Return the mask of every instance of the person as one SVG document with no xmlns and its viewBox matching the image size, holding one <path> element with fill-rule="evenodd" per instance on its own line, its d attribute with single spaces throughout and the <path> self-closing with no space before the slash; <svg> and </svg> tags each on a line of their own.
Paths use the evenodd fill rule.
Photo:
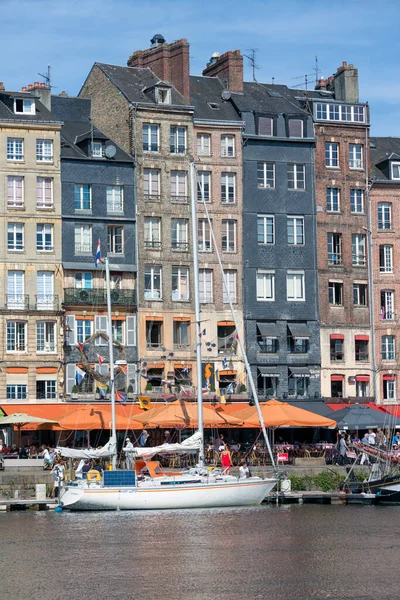
<svg viewBox="0 0 400 600">
<path fill-rule="evenodd" d="M 169 429 L 164 432 L 164 443 L 170 444 L 171 442 L 171 437 Z"/>
<path fill-rule="evenodd" d="M 48 447 L 47 448 L 44 444 L 41 446 L 42 450 L 39 456 L 43 458 L 44 460 L 44 469 L 51 469 L 53 466 L 53 460 L 50 454 Z"/>
<path fill-rule="evenodd" d="M 141 447 L 145 447 L 146 444 L 148 439 L 149 435 L 146 429 L 143 429 L 139 439 L 139 444 Z"/>
<path fill-rule="evenodd" d="M 249 468 L 245 461 L 239 468 L 239 478 L 242 479 L 249 477 Z"/>
<path fill-rule="evenodd" d="M 360 465 L 363 465 L 366 461 L 368 465 L 370 463 L 369 458 L 369 457 L 364 451 L 361 456 Z M 368 432 L 365 432 L 363 438 L 362 436 L 361 443 L 364 444 L 369 445 L 369 437 Z"/>
<path fill-rule="evenodd" d="M 368 438 L 369 442 L 367 442 L 371 445 L 376 445 L 376 436 L 375 431 L 374 433 L 372 429 L 369 429 L 368 432 Z"/>
<path fill-rule="evenodd" d="M 29 446 L 25 445 L 26 446 L 21 447 L 19 454 L 19 458 L 22 459 L 28 459 L 29 457 Z"/>
<path fill-rule="evenodd" d="M 218 452 L 220 447 L 222 443 L 222 440 L 220 436 L 218 435 L 214 441 L 213 446 L 213 450 L 216 452 Z"/>
<path fill-rule="evenodd" d="M 345 435 L 341 433 L 341 436 L 339 440 L 339 461 L 338 465 L 344 465 L 346 461 L 346 453 L 349 449 L 346 442 Z"/>
<path fill-rule="evenodd" d="M 399 445 L 400 441 L 400 437 L 399 432 L 396 432 L 393 438 L 393 446 L 397 447 Z"/>
<path fill-rule="evenodd" d="M 18 446 L 17 448 L 16 444 L 12 444 L 9 454 L 12 456 L 17 456 L 19 453 Z"/>
<path fill-rule="evenodd" d="M 379 446 L 384 446 L 385 442 L 385 436 L 381 428 L 377 428 L 376 437 L 376 444 Z"/>
<path fill-rule="evenodd" d="M 50 496 L 52 498 L 59 496 L 59 488 L 61 483 L 64 479 L 65 467 L 64 462 L 62 459 L 58 462 L 56 462 L 51 472 L 52 476 L 53 483 L 53 487 Z"/>
<path fill-rule="evenodd" d="M 229 474 L 232 463 L 231 458 L 231 454 L 227 445 L 223 445 L 223 449 L 221 452 L 221 464 L 223 468 L 223 471 L 225 474 Z"/>
<path fill-rule="evenodd" d="M 87 478 L 87 474 L 91 467 L 90 466 L 90 461 L 85 459 L 84 464 L 82 467 L 82 478 L 85 479 Z"/>
<path fill-rule="evenodd" d="M 126 439 L 126 446 L 122 449 L 125 453 L 125 457 L 126 467 L 127 470 L 132 470 L 133 468 L 133 459 L 134 447 L 129 437 L 127 438 Z"/>
<path fill-rule="evenodd" d="M 100 459 L 96 459 L 94 464 L 92 468 L 87 471 L 87 475 L 86 476 L 88 481 L 99 481 L 101 480 L 101 476 L 103 472 L 103 467 L 101 463 Z"/>
</svg>

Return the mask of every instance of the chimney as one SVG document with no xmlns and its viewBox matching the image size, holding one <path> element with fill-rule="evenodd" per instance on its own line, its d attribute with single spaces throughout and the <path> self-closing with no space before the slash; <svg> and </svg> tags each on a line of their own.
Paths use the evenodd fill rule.
<svg viewBox="0 0 400 600">
<path fill-rule="evenodd" d="M 358 69 L 354 68 L 353 64 L 347 65 L 347 62 L 343 62 L 334 75 L 334 90 L 336 99 L 348 102 L 355 103 L 359 102 Z"/>
<path fill-rule="evenodd" d="M 6 90 L 5 89 L 3 82 L 0 82 L 0 91 Z"/>
<path fill-rule="evenodd" d="M 234 51 L 228 51 L 220 56 L 216 53 L 213 54 L 205 70 L 203 70 L 203 76 L 218 77 L 223 80 L 225 80 L 230 91 L 235 92 L 243 93 L 243 57 L 238 49 Z"/>
<path fill-rule="evenodd" d="M 51 109 L 51 88 L 47 87 L 45 83 L 41 83 L 35 82 L 33 86 L 28 84 L 28 90 L 32 92 L 34 96 L 38 98 L 43 105 L 50 111 Z"/>
<path fill-rule="evenodd" d="M 22 87 L 21 91 L 24 92 L 28 91 L 27 90 L 27 87 L 26 86 L 22 86 Z"/>
<path fill-rule="evenodd" d="M 189 44 L 186 38 L 167 44 L 162 34 L 156 34 L 151 40 L 151 48 L 134 52 L 127 62 L 128 67 L 149 68 L 162 80 L 167 81 L 173 85 L 185 98 L 190 104 L 190 73 Z"/>
</svg>

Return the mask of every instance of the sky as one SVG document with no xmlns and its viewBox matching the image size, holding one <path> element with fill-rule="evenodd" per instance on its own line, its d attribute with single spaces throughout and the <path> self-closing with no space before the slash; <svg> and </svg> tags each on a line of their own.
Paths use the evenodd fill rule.
<svg viewBox="0 0 400 600">
<path fill-rule="evenodd" d="M 213 53 L 239 49 L 246 55 L 256 48 L 257 80 L 304 87 L 305 74 L 312 85 L 315 81 L 315 59 L 317 55 L 320 76 L 329 77 L 345 60 L 359 69 L 360 100 L 369 102 L 371 109 L 371 135 L 400 136 L 400 83 L 398 61 L 400 53 L 400 2 L 396 0 L 254 0 L 91 0 L 0 0 L 0 79 L 8 90 L 19 90 L 24 85 L 43 80 L 37 73 L 45 73 L 50 63 L 55 95 L 64 90 L 70 95 L 76 95 L 95 61 L 124 65 L 134 50 L 150 48 L 150 40 L 155 33 L 161 33 L 167 42 L 186 37 L 190 44 L 191 74 L 200 74 Z M 245 80 L 252 80 L 252 73 L 249 61 L 245 58 Z"/>
</svg>

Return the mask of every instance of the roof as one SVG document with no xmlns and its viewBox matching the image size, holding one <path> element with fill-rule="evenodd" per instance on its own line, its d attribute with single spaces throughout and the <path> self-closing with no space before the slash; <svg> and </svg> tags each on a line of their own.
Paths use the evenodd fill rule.
<svg viewBox="0 0 400 600">
<path fill-rule="evenodd" d="M 389 170 L 384 168 L 388 160 L 400 161 L 400 137 L 370 137 L 370 153 L 373 176 L 379 181 L 390 181 L 389 174 Z"/>
<path fill-rule="evenodd" d="M 47 122 L 59 123 L 59 119 L 41 103 L 37 96 L 29 92 L 16 92 L 0 91 L 0 120 L 32 123 Z M 23 99 L 35 99 L 35 115 L 25 114 L 14 114 L 14 98 Z"/>
<path fill-rule="evenodd" d="M 114 145 L 117 151 L 114 157 L 110 162 L 127 161 L 132 162 L 132 157 L 121 148 L 112 140 L 96 127 L 92 126 L 90 118 L 91 114 L 91 100 L 82 98 L 63 96 L 52 96 L 52 112 L 63 121 L 63 126 L 61 132 L 61 154 L 62 158 L 69 158 L 91 160 L 95 161 L 104 160 L 87 155 L 87 144 L 84 143 L 93 139 Z"/>
<path fill-rule="evenodd" d="M 124 94 L 128 101 L 138 103 L 150 104 L 155 105 L 155 101 L 149 91 L 158 84 L 165 84 L 148 68 L 129 67 L 119 66 L 96 62 L 93 67 L 98 67 L 113 84 Z M 177 91 L 175 87 L 171 86 L 171 97 L 172 105 L 179 106 L 188 106 L 187 101 L 181 93 Z"/>
<path fill-rule="evenodd" d="M 232 93 L 232 98 L 239 111 L 244 112 L 270 113 L 275 114 L 290 114 L 309 115 L 309 112 L 305 110 L 303 101 L 296 100 L 294 92 L 298 93 L 298 90 L 291 90 L 283 85 L 271 85 L 254 82 L 245 82 L 243 94 L 236 93 Z"/>
<path fill-rule="evenodd" d="M 226 89 L 220 79 L 215 77 L 190 76 L 190 83 L 191 103 L 194 107 L 194 119 L 214 121 L 236 121 L 241 124 L 240 118 L 232 103 L 228 100 L 223 100 L 221 96 L 222 92 Z"/>
</svg>

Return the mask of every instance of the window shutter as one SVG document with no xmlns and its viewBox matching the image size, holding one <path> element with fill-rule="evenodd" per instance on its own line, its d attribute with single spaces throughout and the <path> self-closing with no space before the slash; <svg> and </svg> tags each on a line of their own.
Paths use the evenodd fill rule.
<svg viewBox="0 0 400 600">
<path fill-rule="evenodd" d="M 271 118 L 263 117 L 259 117 L 259 135 L 270 136 L 274 135 L 273 134 L 273 119 Z"/>
<path fill-rule="evenodd" d="M 128 373 L 127 382 L 127 386 L 128 388 L 131 384 L 133 388 L 133 393 L 137 393 L 138 388 L 137 377 L 137 367 L 136 363 L 130 363 L 127 365 Z"/>
<path fill-rule="evenodd" d="M 294 276 L 292 275 L 288 275 L 287 278 L 287 297 L 289 298 L 293 298 L 294 296 Z"/>
<path fill-rule="evenodd" d="M 107 334 L 108 333 L 107 328 L 107 317 L 105 316 L 99 315 L 101 316 L 96 315 L 95 318 L 95 333 L 103 333 Z M 105 346 L 109 343 L 108 342 L 104 337 L 101 336 L 96 338 L 95 343 L 96 346 Z"/>
<path fill-rule="evenodd" d="M 76 365 L 74 364 L 70 364 L 70 363 L 66 365 L 66 393 L 71 395 L 73 387 L 76 383 Z"/>
<path fill-rule="evenodd" d="M 289 136 L 291 137 L 295 137 L 299 138 L 302 137 L 302 121 L 299 119 L 290 119 L 289 122 Z"/>
<path fill-rule="evenodd" d="M 136 346 L 136 316 L 128 316 L 126 319 L 127 341 L 127 346 Z"/>
<path fill-rule="evenodd" d="M 75 338 L 75 316 L 73 315 L 69 315 L 67 316 L 66 317 L 66 341 L 67 345 L 73 346 L 76 343 Z"/>
</svg>

